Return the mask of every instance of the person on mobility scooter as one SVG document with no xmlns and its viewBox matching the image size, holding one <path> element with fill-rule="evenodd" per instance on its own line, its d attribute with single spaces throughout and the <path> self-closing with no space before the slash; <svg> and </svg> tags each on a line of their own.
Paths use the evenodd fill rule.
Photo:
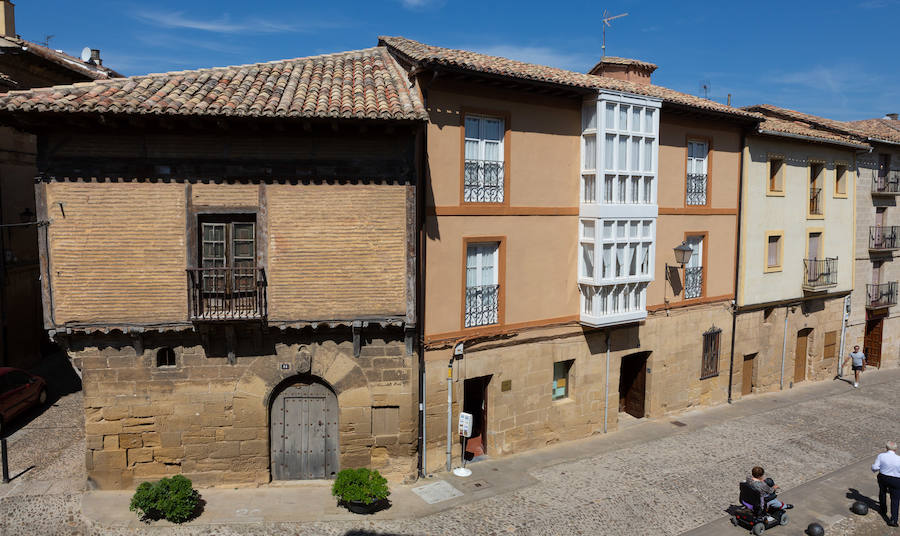
<svg viewBox="0 0 900 536">
<path fill-rule="evenodd" d="M 764 478 L 765 472 L 762 467 L 755 466 L 745 481 L 739 484 L 740 492 L 739 499 L 742 507 L 734 512 L 731 519 L 733 524 L 749 528 L 754 535 L 760 535 L 767 529 L 777 525 L 785 525 L 789 522 L 786 510 L 793 508 L 793 504 L 786 504 L 776 498 L 778 487 L 771 478 Z"/>
</svg>

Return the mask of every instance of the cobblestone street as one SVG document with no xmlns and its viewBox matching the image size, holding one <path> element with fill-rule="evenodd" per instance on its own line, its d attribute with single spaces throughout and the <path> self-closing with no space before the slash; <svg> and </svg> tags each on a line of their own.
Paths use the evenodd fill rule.
<svg viewBox="0 0 900 536">
<path fill-rule="evenodd" d="M 358 521 L 212 524 L 202 516 L 188 525 L 166 529 L 162 526 L 130 527 L 106 526 L 81 515 L 81 498 L 76 486 L 85 480 L 81 466 L 84 447 L 80 439 L 80 394 L 69 395 L 10 439 L 11 475 L 31 465 L 36 466 L 0 489 L 0 519 L 4 520 L 2 534 L 141 534 L 218 535 L 307 534 L 343 535 L 388 534 L 409 535 L 454 533 L 547 535 L 592 534 L 675 535 L 723 517 L 725 508 L 736 500 L 737 483 L 753 464 L 762 464 L 786 491 L 861 460 L 874 457 L 886 438 L 900 437 L 896 408 L 900 405 L 899 370 L 866 374 L 862 387 L 854 390 L 841 381 L 804 385 L 787 392 L 750 397 L 731 406 L 702 410 L 635 425 L 628 431 L 547 449 L 543 452 L 476 464 L 504 471 L 543 457 L 529 472 L 536 484 L 462 504 L 429 516 L 410 519 L 382 519 L 378 515 Z M 871 515 L 864 520 L 845 520 L 834 526 L 836 534 L 893 534 Z M 649 437 L 645 441 L 617 443 L 616 436 L 641 432 Z M 802 527 L 792 527 L 781 534 L 799 534 Z M 71 422 L 74 426 L 60 427 L 60 422 Z M 796 499 L 798 511 L 803 508 L 802 500 Z M 672 425 L 676 419 L 687 426 Z"/>
</svg>

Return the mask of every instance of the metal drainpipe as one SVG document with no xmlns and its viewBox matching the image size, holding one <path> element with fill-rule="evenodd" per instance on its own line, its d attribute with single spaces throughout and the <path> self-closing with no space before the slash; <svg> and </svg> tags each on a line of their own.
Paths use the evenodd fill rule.
<svg viewBox="0 0 900 536">
<path fill-rule="evenodd" d="M 785 357 L 786 353 L 787 331 L 788 318 L 790 305 L 785 305 L 785 315 L 783 333 L 783 343 L 781 363 L 780 390 L 783 390 L 784 379 Z"/>
<path fill-rule="evenodd" d="M 449 472 L 452 468 L 452 457 L 451 459 L 452 446 L 452 367 L 454 356 L 451 356 L 448 366 L 447 387 L 448 392 L 447 421 L 447 436 L 446 459 L 446 470 Z"/>
<path fill-rule="evenodd" d="M 606 335 L 606 365 L 605 384 L 604 411 L 603 434 L 607 433 L 608 419 L 608 404 L 609 400 L 608 396 L 609 392 L 609 376 L 610 354 L 610 339 L 611 331 L 607 328 Z"/>
<path fill-rule="evenodd" d="M 837 377 L 842 377 L 842 365 L 844 353 L 846 328 L 849 317 L 847 313 L 848 305 L 850 304 L 851 296 L 849 295 L 844 298 L 842 314 L 842 324 L 839 355 L 837 365 L 837 369 L 836 373 Z"/>
<path fill-rule="evenodd" d="M 732 403 L 733 377 L 736 331 L 736 322 L 738 301 L 740 261 L 741 261 L 740 253 L 742 204 L 742 188 L 744 177 L 744 151 L 746 147 L 746 132 L 742 130 L 741 137 L 741 150 L 739 164 L 739 182 L 737 216 L 736 247 L 734 282 L 734 301 L 732 307 L 732 325 L 728 388 L 728 392 L 727 403 Z"/>
</svg>

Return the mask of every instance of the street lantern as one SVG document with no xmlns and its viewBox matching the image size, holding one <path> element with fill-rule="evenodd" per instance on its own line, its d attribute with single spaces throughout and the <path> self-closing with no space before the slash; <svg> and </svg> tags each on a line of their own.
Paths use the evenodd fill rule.
<svg viewBox="0 0 900 536">
<path fill-rule="evenodd" d="M 693 253 L 693 250 L 684 240 L 680 245 L 674 248 L 675 261 L 683 267 L 690 259 Z"/>
</svg>

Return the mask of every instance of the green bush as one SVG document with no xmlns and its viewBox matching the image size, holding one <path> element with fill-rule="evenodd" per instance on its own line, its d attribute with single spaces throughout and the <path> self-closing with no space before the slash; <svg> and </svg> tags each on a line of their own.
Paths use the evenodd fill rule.
<svg viewBox="0 0 900 536">
<path fill-rule="evenodd" d="M 390 493 L 388 488 L 387 481 L 378 471 L 364 468 L 357 469 L 345 469 L 340 471 L 337 476 L 332 488 L 332 495 L 339 498 L 343 502 L 361 502 L 368 505 L 377 500 L 385 500 Z"/>
<path fill-rule="evenodd" d="M 181 475 L 176 475 L 171 478 L 164 478 L 155 483 L 144 482 L 139 485 L 130 503 L 130 510 L 137 512 L 143 520 L 157 520 L 163 518 L 174 523 L 182 523 L 194 517 L 199 505 L 200 497 L 198 492 L 193 489 L 191 480 Z"/>
</svg>

